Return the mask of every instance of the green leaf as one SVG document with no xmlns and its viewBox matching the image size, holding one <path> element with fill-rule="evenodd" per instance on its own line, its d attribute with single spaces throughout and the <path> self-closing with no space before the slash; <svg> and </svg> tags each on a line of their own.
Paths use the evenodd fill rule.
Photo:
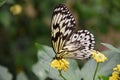
<svg viewBox="0 0 120 80">
<path fill-rule="evenodd" d="M 105 51 L 103 52 L 106 57 L 107 57 L 107 61 L 103 62 L 105 63 L 100 63 L 99 67 L 98 68 L 97 75 L 96 73 L 96 78 L 99 78 L 97 77 L 102 75 L 103 76 L 108 76 L 114 71 L 112 69 L 118 64 L 120 64 L 120 54 L 118 52 L 111 50 L 109 51 Z M 81 74 L 80 74 L 84 80 L 92 80 L 93 79 L 93 75 L 96 67 L 96 62 L 92 59 L 88 61 L 81 70 Z M 97 80 L 99 79 L 94 79 Z"/>
<path fill-rule="evenodd" d="M 61 77 L 59 77 L 59 74 L 57 70 L 51 67 L 50 68 L 50 63 L 55 55 L 55 54 L 52 48 L 50 47 L 41 45 L 37 43 L 37 47 L 43 47 L 39 49 L 38 50 L 38 61 L 35 65 L 34 64 L 32 69 L 33 71 L 40 80 L 44 80 L 48 77 L 53 79 L 56 80 L 61 80 Z M 79 80 L 80 78 L 80 71 L 78 66 L 75 60 L 69 60 L 70 63 L 68 71 L 66 72 L 63 71 L 62 73 L 64 77 L 68 80 Z"/>
<path fill-rule="evenodd" d="M 0 80 L 12 80 L 12 76 L 8 71 L 8 69 L 0 65 Z"/>
<path fill-rule="evenodd" d="M 0 13 L 0 21 L 6 28 L 10 28 L 10 24 L 12 19 L 11 18 L 11 17 L 8 11 L 4 9 L 5 10 L 1 10 Z"/>
<path fill-rule="evenodd" d="M 43 48 L 43 46 L 41 45 L 38 44 L 40 43 L 35 43 L 35 47 L 36 46 L 38 50 L 42 50 Z"/>
<path fill-rule="evenodd" d="M 98 76 L 99 80 L 109 80 L 109 77 L 107 76 L 99 76 L 99 78 Z"/>
<path fill-rule="evenodd" d="M 110 44 L 106 43 L 100 43 L 103 45 L 111 50 L 112 50 L 116 52 L 120 53 L 120 50 L 116 48 Z"/>
<path fill-rule="evenodd" d="M 5 0 L 0 0 L 0 7 L 7 1 Z"/>
<path fill-rule="evenodd" d="M 28 79 L 24 72 L 20 72 L 17 76 L 17 80 L 28 80 Z"/>
</svg>

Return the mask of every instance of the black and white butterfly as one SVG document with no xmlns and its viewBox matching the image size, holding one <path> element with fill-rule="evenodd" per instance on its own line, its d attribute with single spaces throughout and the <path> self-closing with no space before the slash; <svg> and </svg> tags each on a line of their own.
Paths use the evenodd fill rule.
<svg viewBox="0 0 120 80">
<path fill-rule="evenodd" d="M 55 57 L 55 59 L 70 58 L 78 59 L 83 60 L 89 58 L 91 54 L 90 51 L 91 50 L 95 49 L 94 48 L 95 41 L 93 40 L 95 39 L 93 34 L 92 34 L 87 30 L 78 30 L 76 33 L 74 29 L 76 24 L 75 20 L 71 13 L 68 9 L 64 4 L 59 4 L 59 5 L 55 7 L 52 18 L 51 27 L 51 36 L 53 48 L 56 54 Z"/>
</svg>

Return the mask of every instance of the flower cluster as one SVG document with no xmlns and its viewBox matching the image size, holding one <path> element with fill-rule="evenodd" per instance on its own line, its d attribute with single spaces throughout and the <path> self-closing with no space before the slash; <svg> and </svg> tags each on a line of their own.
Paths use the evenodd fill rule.
<svg viewBox="0 0 120 80">
<path fill-rule="evenodd" d="M 109 77 L 109 80 L 120 80 L 120 63 L 119 66 L 118 64 L 116 68 L 113 68 L 114 72 L 113 72 L 111 77 Z"/>
<path fill-rule="evenodd" d="M 67 71 L 69 63 L 66 59 L 58 59 L 60 60 L 54 59 L 51 63 L 51 67 L 55 68 L 60 71 L 62 70 Z"/>
<path fill-rule="evenodd" d="M 92 56 L 95 61 L 100 63 L 105 61 L 107 58 L 106 56 L 98 51 L 92 50 L 91 52 Z"/>
<path fill-rule="evenodd" d="M 16 4 L 12 6 L 11 5 L 10 10 L 13 14 L 13 15 L 17 15 L 21 13 L 22 11 L 22 6 L 18 4 Z"/>
</svg>

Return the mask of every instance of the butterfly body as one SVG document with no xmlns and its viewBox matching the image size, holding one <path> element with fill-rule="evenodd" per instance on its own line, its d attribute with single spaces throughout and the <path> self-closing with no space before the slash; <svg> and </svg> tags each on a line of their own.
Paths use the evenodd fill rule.
<svg viewBox="0 0 120 80">
<path fill-rule="evenodd" d="M 79 30 L 75 32 L 74 29 L 76 24 L 75 20 L 73 16 L 66 6 L 63 4 L 59 4 L 59 5 L 55 7 L 52 18 L 51 27 L 51 36 L 53 48 L 56 54 L 54 58 L 56 59 L 69 58 L 78 59 L 83 60 L 89 58 L 91 54 L 90 55 L 90 50 L 93 50 L 94 49 L 94 45 L 95 43 L 93 34 L 91 33 L 87 30 Z"/>
</svg>

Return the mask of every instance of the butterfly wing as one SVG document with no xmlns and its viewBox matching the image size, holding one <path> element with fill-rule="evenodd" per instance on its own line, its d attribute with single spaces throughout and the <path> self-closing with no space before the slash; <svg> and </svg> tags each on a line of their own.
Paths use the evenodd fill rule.
<svg viewBox="0 0 120 80">
<path fill-rule="evenodd" d="M 93 40 L 95 39 L 93 35 L 93 33 L 92 35 L 89 31 L 85 30 L 80 30 L 72 34 L 68 40 L 67 41 L 63 49 L 66 53 L 63 55 L 65 58 L 70 58 L 81 59 L 81 60 L 89 58 L 91 54 L 90 55 L 90 50 L 93 50 L 94 48 L 95 41 Z"/>
<path fill-rule="evenodd" d="M 85 30 L 80 30 L 74 33 L 73 34 L 75 24 L 75 20 L 74 18 L 66 6 L 62 4 L 59 4 L 54 10 L 52 18 L 51 29 L 51 33 L 52 43 L 54 50 L 57 54 L 57 57 L 60 58 L 67 58 L 82 59 L 80 60 L 89 58 L 91 54 L 90 53 L 90 49 L 91 51 L 94 47 L 94 45 L 95 43 L 93 33 L 92 35 L 89 31 Z"/>
<path fill-rule="evenodd" d="M 52 43 L 54 50 L 56 53 L 60 53 L 60 49 L 61 51 L 63 47 L 64 46 L 67 39 L 72 34 L 74 26 L 75 26 L 75 19 L 74 18 L 66 6 L 62 4 L 59 4 L 54 10 L 52 18 L 51 27 L 51 33 Z"/>
</svg>

